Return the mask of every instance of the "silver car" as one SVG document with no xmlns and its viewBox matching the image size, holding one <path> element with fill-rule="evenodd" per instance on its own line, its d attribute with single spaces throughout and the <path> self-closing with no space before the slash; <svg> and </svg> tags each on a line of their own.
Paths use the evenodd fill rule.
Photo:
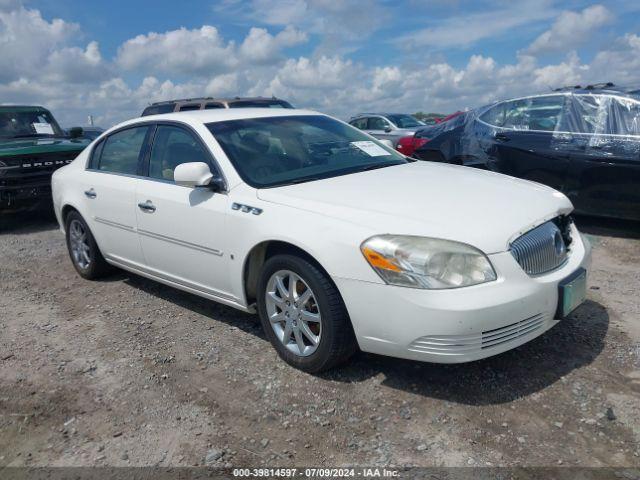
<svg viewBox="0 0 640 480">
<path fill-rule="evenodd" d="M 389 113 L 362 113 L 353 117 L 349 120 L 349 124 L 364 131 L 381 140 L 390 140 L 395 148 L 400 138 L 407 136 L 413 135 L 415 131 L 425 126 L 425 124 L 409 114 Z"/>
</svg>

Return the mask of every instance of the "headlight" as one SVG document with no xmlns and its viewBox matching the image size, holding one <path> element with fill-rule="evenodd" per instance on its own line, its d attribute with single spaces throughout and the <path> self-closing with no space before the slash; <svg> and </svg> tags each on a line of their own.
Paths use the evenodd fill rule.
<svg viewBox="0 0 640 480">
<path fill-rule="evenodd" d="M 469 245 L 448 240 L 415 236 L 381 235 L 366 240 L 361 246 L 361 250 L 367 260 L 384 281 L 393 285 L 426 289 L 445 289 L 469 286 L 496 280 L 496 274 L 489 260 L 483 252 Z"/>
</svg>

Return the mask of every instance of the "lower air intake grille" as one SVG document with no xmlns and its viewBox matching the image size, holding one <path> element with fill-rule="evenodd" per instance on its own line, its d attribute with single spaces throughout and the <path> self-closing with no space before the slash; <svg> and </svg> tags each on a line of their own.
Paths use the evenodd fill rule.
<svg viewBox="0 0 640 480">
<path fill-rule="evenodd" d="M 471 335 L 437 336 L 424 336 L 413 341 L 409 346 L 409 350 L 422 353 L 446 355 L 465 355 L 496 347 L 505 343 L 515 341 L 521 337 L 528 335 L 543 328 L 547 322 L 547 318 L 541 313 L 518 322 L 502 327 Z"/>
</svg>

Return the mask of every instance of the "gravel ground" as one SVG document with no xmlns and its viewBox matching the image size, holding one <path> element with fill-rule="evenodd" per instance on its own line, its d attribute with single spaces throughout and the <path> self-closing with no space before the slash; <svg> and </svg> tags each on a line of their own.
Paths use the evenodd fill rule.
<svg viewBox="0 0 640 480">
<path fill-rule="evenodd" d="M 103 281 L 87 282 L 76 275 L 67 256 L 64 240 L 52 218 L 43 214 L 26 221 L 18 216 L 0 218 L 0 466 L 143 466 L 277 466 L 408 465 L 431 466 L 503 465 L 546 466 L 640 466 L 640 225 L 579 219 L 595 248 L 588 300 L 569 318 L 536 340 L 513 351 L 473 364 L 449 366 L 416 363 L 359 353 L 349 365 L 316 377 L 295 370 L 280 361 L 261 331 L 257 318 L 130 274 L 118 273 Z"/>
</svg>

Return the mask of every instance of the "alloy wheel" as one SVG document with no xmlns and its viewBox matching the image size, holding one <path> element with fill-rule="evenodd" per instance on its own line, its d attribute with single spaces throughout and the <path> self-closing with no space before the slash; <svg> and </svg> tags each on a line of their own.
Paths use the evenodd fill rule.
<svg viewBox="0 0 640 480">
<path fill-rule="evenodd" d="M 79 221 L 74 219 L 69 223 L 69 234 L 70 248 L 73 259 L 77 266 L 84 270 L 88 268 L 91 263 L 90 248 L 87 233 L 83 224 Z"/>
<path fill-rule="evenodd" d="M 320 309 L 314 293 L 307 283 L 297 274 L 289 270 L 281 270 L 274 273 L 267 283 L 265 299 L 267 313 L 270 324 L 277 338 L 289 351 L 299 356 L 309 356 L 315 352 L 320 342 L 322 331 L 322 321 Z"/>
</svg>

